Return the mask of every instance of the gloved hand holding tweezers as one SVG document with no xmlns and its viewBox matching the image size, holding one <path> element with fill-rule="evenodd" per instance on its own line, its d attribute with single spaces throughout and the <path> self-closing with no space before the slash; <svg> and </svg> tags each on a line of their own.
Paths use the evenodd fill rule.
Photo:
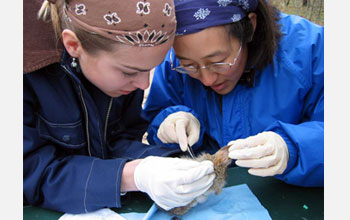
<svg viewBox="0 0 350 220">
<path fill-rule="evenodd" d="M 179 143 L 180 147 L 183 152 L 188 151 L 192 158 L 194 157 L 191 147 L 198 141 L 200 133 L 200 124 L 197 118 L 190 113 L 181 111 L 174 113 L 170 114 L 161 124 L 158 130 L 157 137 L 164 143 Z"/>
</svg>

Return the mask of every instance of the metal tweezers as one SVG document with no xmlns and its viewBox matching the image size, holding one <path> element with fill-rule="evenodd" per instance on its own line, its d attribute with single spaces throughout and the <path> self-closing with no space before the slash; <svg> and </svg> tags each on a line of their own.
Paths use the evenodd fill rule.
<svg viewBox="0 0 350 220">
<path fill-rule="evenodd" d="M 189 144 L 188 146 L 188 150 L 187 148 L 188 152 L 192 158 L 193 159 L 195 159 L 193 151 L 191 146 Z"/>
</svg>

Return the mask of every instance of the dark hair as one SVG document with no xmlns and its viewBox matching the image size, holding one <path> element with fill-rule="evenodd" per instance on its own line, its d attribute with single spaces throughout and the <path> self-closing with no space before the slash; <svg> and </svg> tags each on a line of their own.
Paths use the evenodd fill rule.
<svg viewBox="0 0 350 220">
<path fill-rule="evenodd" d="M 253 12 L 257 14 L 257 20 L 256 29 L 253 35 L 253 26 L 248 16 L 237 22 L 225 25 L 228 31 L 229 35 L 236 37 L 242 40 L 242 43 L 247 43 L 248 51 L 248 57 L 247 61 L 246 68 L 254 67 L 254 69 L 259 70 L 263 69 L 267 65 L 273 61 L 273 57 L 277 48 L 282 35 L 278 21 L 280 20 L 279 11 L 277 8 L 271 5 L 265 0 L 259 0 L 258 5 L 256 11 Z"/>
</svg>

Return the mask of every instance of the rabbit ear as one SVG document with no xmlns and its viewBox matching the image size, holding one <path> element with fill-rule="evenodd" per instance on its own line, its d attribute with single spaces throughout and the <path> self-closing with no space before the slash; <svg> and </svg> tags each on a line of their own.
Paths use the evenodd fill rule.
<svg viewBox="0 0 350 220">
<path fill-rule="evenodd" d="M 214 154 L 214 164 L 219 165 L 224 165 L 226 167 L 230 164 L 232 160 L 228 157 L 229 151 L 228 152 L 229 146 L 226 146 L 222 148 Z"/>
<path fill-rule="evenodd" d="M 227 145 L 225 146 L 218 151 L 224 151 L 227 155 L 229 152 L 229 147 L 231 146 Z"/>
</svg>

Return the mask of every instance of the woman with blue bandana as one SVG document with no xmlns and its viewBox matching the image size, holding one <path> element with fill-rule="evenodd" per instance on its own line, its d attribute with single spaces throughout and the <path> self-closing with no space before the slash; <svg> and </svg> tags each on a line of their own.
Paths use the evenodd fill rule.
<svg viewBox="0 0 350 220">
<path fill-rule="evenodd" d="M 249 168 L 248 172 L 253 175 L 262 176 L 273 176 L 290 184 L 304 186 L 324 186 L 324 42 L 324 28 L 298 16 L 281 13 L 266 1 L 262 0 L 175 0 L 175 8 L 177 20 L 177 31 L 173 47 L 162 64 L 156 68 L 149 96 L 144 109 L 145 117 L 152 122 L 148 130 L 148 140 L 151 144 L 160 143 L 186 151 L 191 147 L 195 152 L 206 151 L 212 153 L 229 144 L 229 157 L 235 160 L 236 165 Z"/>
</svg>

